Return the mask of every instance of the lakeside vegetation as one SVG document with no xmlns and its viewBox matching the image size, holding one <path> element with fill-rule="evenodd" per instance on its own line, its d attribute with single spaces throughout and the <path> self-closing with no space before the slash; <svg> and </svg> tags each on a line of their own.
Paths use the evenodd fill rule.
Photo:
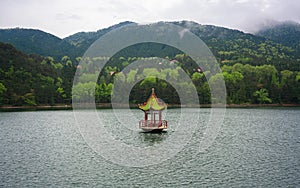
<svg viewBox="0 0 300 188">
<path fill-rule="evenodd" d="M 227 103 L 232 105 L 275 104 L 300 104 L 300 61 L 298 25 L 279 27 L 260 32 L 258 36 L 220 27 L 202 25 L 192 22 L 173 22 L 188 29 L 202 39 L 208 46 L 216 58 L 222 70 L 222 74 L 210 76 L 210 72 L 200 67 L 188 56 L 176 49 L 160 44 L 141 44 L 130 47 L 119 52 L 111 58 L 101 73 L 97 75 L 97 70 L 89 70 L 87 74 L 80 77 L 80 82 L 74 86 L 73 93 L 74 98 L 81 100 L 95 95 L 95 102 L 101 104 L 110 103 L 115 80 L 118 79 L 122 83 L 138 83 L 132 88 L 129 98 L 131 104 L 142 103 L 148 97 L 152 87 L 155 87 L 157 95 L 167 103 L 175 105 L 179 104 L 180 100 L 177 92 L 165 79 L 171 79 L 177 82 L 188 92 L 193 86 L 187 83 L 180 83 L 182 70 L 190 77 L 198 93 L 200 104 L 211 104 L 211 98 L 209 84 L 223 76 L 225 80 L 227 93 Z M 81 32 L 63 39 L 39 31 L 18 29 L 0 30 L 0 41 L 9 42 L 13 44 L 0 43 L 0 106 L 43 106 L 70 105 L 72 101 L 72 86 L 75 73 L 78 63 L 83 59 L 79 56 L 99 37 L 115 28 L 130 23 L 124 22 L 106 29 L 88 33 Z M 154 56 L 163 58 L 176 63 L 178 69 L 141 68 L 123 72 L 122 70 L 131 63 L 141 58 Z M 85 68 L 93 68 L 93 63 L 97 58 L 86 58 Z M 161 79 L 152 77 L 159 72 Z M 147 78 L 137 82 L 141 76 L 146 76 Z M 25 52 L 39 54 L 39 55 L 26 54 Z"/>
<path fill-rule="evenodd" d="M 24 105 L 35 106 L 42 105 L 71 104 L 72 90 L 72 85 L 77 63 L 72 62 L 69 57 L 65 56 L 57 63 L 52 57 L 28 56 L 18 51 L 8 44 L 1 44 L 1 61 L 7 63 L 2 63 L 0 69 L 1 74 L 0 81 L 1 105 L 20 106 Z M 200 67 L 197 67 L 191 58 L 183 54 L 177 54 L 173 59 L 179 67 L 175 69 L 168 69 L 160 70 L 156 68 L 146 68 L 132 69 L 127 74 L 119 71 L 138 58 L 132 57 L 124 57 L 114 58 L 103 70 L 99 76 L 95 74 L 86 74 L 81 76 L 78 84 L 74 86 L 73 94 L 76 99 L 83 100 L 94 94 L 96 103 L 110 103 L 115 79 L 121 80 L 121 82 L 137 82 L 130 94 L 129 102 L 134 104 L 143 102 L 147 98 L 152 87 L 155 87 L 157 95 L 167 103 L 172 104 L 179 104 L 180 100 L 176 91 L 170 84 L 163 79 L 152 77 L 159 72 L 161 78 L 165 78 L 172 79 L 180 84 L 188 92 L 193 86 L 186 83 L 180 83 L 182 71 L 184 70 L 190 77 L 197 90 L 200 104 L 211 104 L 210 90 L 208 82 L 212 82 L 220 77 L 220 74 L 212 76 L 207 81 L 205 75 L 210 75 L 209 71 L 202 71 Z M 225 80 L 227 92 L 227 104 L 279 104 L 281 103 L 300 104 L 300 72 L 287 70 L 278 70 L 274 65 L 267 65 L 255 66 L 247 64 L 237 63 L 233 65 L 222 64 L 222 75 Z M 93 63 L 93 60 L 88 59 L 85 67 L 91 67 L 88 62 Z M 140 76 L 144 76 L 147 78 L 137 83 Z M 96 86 L 93 81 L 95 75 L 98 80 Z M 95 69 L 88 72 L 97 72 Z M 112 67 L 113 64 L 121 65 Z M 80 57 L 76 60 L 80 61 Z"/>
</svg>

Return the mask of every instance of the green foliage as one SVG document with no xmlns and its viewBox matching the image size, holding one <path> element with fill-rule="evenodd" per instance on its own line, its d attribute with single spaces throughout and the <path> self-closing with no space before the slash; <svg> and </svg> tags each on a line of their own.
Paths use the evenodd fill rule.
<svg viewBox="0 0 300 188">
<path fill-rule="evenodd" d="M 220 27 L 209 25 L 201 25 L 193 22 L 184 21 L 180 22 L 173 22 L 176 24 L 189 29 L 193 33 L 201 38 L 211 50 L 216 57 L 218 61 L 221 65 L 233 65 L 237 63 L 248 64 L 253 65 L 251 66 L 269 64 L 275 66 L 277 70 L 282 70 L 286 69 L 291 70 L 299 70 L 299 62 L 296 61 L 300 56 L 299 49 L 298 49 L 292 45 L 286 46 L 282 41 L 274 40 L 273 42 L 273 38 L 268 38 L 267 35 L 264 35 L 265 38 L 254 35 L 241 32 L 236 30 L 232 30 Z M 295 36 L 289 38 L 294 41 L 294 43 L 299 44 L 299 39 L 300 37 L 298 28 L 298 32 L 293 32 L 296 30 L 291 30 L 291 35 Z M 289 36 L 289 31 L 284 35 Z"/>
<path fill-rule="evenodd" d="M 95 91 L 96 83 L 94 82 L 89 82 L 85 83 L 79 83 L 74 86 L 72 90 L 72 94 L 75 99 L 79 99 L 83 101 L 88 101 L 89 98 L 95 96 Z"/>
<path fill-rule="evenodd" d="M 191 89 L 195 87 L 198 93 L 199 100 L 201 104 L 207 104 L 212 102 L 218 102 L 216 98 L 211 98 L 211 94 L 210 87 L 219 88 L 218 84 L 220 79 L 224 79 L 226 84 L 227 98 L 227 103 L 241 104 L 246 103 L 300 103 L 300 73 L 288 70 L 278 71 L 273 65 L 254 66 L 247 64 L 245 65 L 238 63 L 232 66 L 228 65 L 221 66 L 224 73 L 211 76 L 209 71 L 204 72 L 192 62 L 187 56 L 178 54 L 177 56 L 178 60 L 177 67 L 173 69 L 143 68 L 133 69 L 126 73 L 120 72 L 118 66 L 106 66 L 99 76 L 95 73 L 83 73 L 71 92 L 73 78 L 75 67 L 70 63 L 70 58 L 66 56 L 62 57 L 61 63 L 56 62 L 50 58 L 30 58 L 15 51 L 6 63 L 1 64 L 0 71 L 2 72 L 0 81 L 3 85 L 9 85 L 9 88 L 2 89 L 3 104 L 14 105 L 35 105 L 48 104 L 53 105 L 57 103 L 70 103 L 72 94 L 74 98 L 83 101 L 87 100 L 94 95 L 97 103 L 110 103 L 115 81 L 117 80 L 121 83 L 115 92 L 122 92 L 129 88 L 122 88 L 125 83 L 137 83 L 132 89 L 129 99 L 131 103 L 142 103 L 148 97 L 150 89 L 155 87 L 158 95 L 166 102 L 170 104 L 177 104 L 181 102 L 175 89 L 169 83 L 162 79 L 172 80 L 178 84 L 179 89 L 184 90 L 187 96 L 191 93 Z M 194 85 L 181 82 L 181 76 L 183 70 L 189 75 Z M 80 68 L 84 69 L 89 68 L 91 72 L 96 71 L 90 68 L 97 59 L 87 59 L 86 63 Z M 121 58 L 119 63 L 122 67 L 122 62 L 126 61 L 130 58 Z M 60 64 L 64 67 L 57 69 L 53 64 Z M 8 45 L 3 45 L 5 49 L 11 47 Z M 98 76 L 98 83 L 94 83 Z M 205 79 L 210 76 L 209 80 Z M 183 62 L 188 62 L 187 65 Z"/>
<path fill-rule="evenodd" d="M 194 81 L 201 80 L 203 78 L 204 74 L 202 72 L 202 74 L 198 72 L 196 72 L 192 74 L 192 80 Z"/>
<path fill-rule="evenodd" d="M 44 56 L 50 56 L 55 58 L 53 59 L 59 60 L 63 55 L 68 54 L 71 56 L 77 56 L 76 47 L 68 42 L 48 33 L 39 30 L 31 29 L 27 29 L 18 28 L 14 29 L 0 29 L 0 41 L 2 42 L 9 43 L 15 46 L 19 50 L 27 54 L 38 54 Z"/>
<path fill-rule="evenodd" d="M 98 85 L 97 83 L 95 90 L 95 95 L 97 104 L 98 103 L 109 103 L 111 99 L 112 90 L 113 88 L 113 84 L 111 83 L 107 84 L 103 83 L 105 84 L 100 84 Z"/>
<path fill-rule="evenodd" d="M 237 63 L 248 64 L 254 66 L 268 64 L 273 65 L 279 71 L 284 70 L 299 71 L 300 47 L 300 43 L 299 24 L 293 23 L 285 23 L 269 28 L 263 30 L 254 35 L 235 30 L 209 25 L 201 25 L 194 22 L 183 21 L 179 22 L 171 22 L 188 29 L 203 40 L 211 50 L 221 65 L 233 65 Z M 72 63 L 76 66 L 81 59 L 78 57 L 83 55 L 86 50 L 100 37 L 112 30 L 132 22 L 124 22 L 105 29 L 99 30 L 95 32 L 79 32 L 64 39 L 60 39 L 52 35 L 39 30 L 27 29 L 0 29 L 0 42 L 8 42 L 12 44 L 18 49 L 27 54 L 36 54 L 53 57 L 55 61 L 59 61 L 67 55 L 70 61 L 60 61 L 63 66 Z M 186 65 L 192 62 L 179 50 L 163 44 L 149 43 L 143 43 L 131 46 L 120 52 L 110 60 L 112 64 L 111 68 L 118 64 L 118 68 L 122 69 L 133 61 L 138 57 L 153 57 L 153 56 L 172 59 L 174 58 L 182 63 L 183 58 Z M 58 69 L 62 68 L 60 64 L 53 64 L 54 68 Z M 186 70 L 189 74 L 193 74 L 193 70 L 188 69 L 189 65 Z"/>
<path fill-rule="evenodd" d="M 53 105 L 57 103 L 68 103 L 70 102 L 72 82 L 74 75 L 75 67 L 66 67 L 68 66 L 55 61 L 52 57 L 48 57 L 44 58 L 39 56 L 31 56 L 25 55 L 15 49 L 11 45 L 0 43 L 0 68 L 1 72 L 0 77 L 0 83 L 8 87 L 1 93 L 2 105 L 41 105 L 46 104 Z"/>
<path fill-rule="evenodd" d="M 164 80 L 170 80 L 178 83 L 180 89 L 184 90 L 187 96 L 191 93 L 191 89 L 195 86 L 201 104 L 207 104 L 217 100 L 212 98 L 210 87 L 218 88 L 217 84 L 220 79 L 224 78 L 226 85 L 227 103 L 241 104 L 246 103 L 300 103 L 300 83 L 299 60 L 296 59 L 297 55 L 293 49 L 274 42 L 237 31 L 211 26 L 201 26 L 197 24 L 189 26 L 185 23 L 177 23 L 188 28 L 204 40 L 216 56 L 222 70 L 222 74 L 212 75 L 208 70 L 204 72 L 190 57 L 175 49 L 166 45 L 149 43 L 129 47 L 110 58 L 107 64 L 99 75 L 95 63 L 100 59 L 104 59 L 108 57 L 80 58 L 75 58 L 70 54 L 63 54 L 61 58 L 43 57 L 35 55 L 25 55 L 10 45 L 0 43 L 0 101 L 2 105 L 17 105 L 70 104 L 72 95 L 77 99 L 84 101 L 94 95 L 97 103 L 109 103 L 114 89 L 118 92 L 124 92 L 127 88 L 122 87 L 122 83 L 136 83 L 132 89 L 129 97 L 130 103 L 142 103 L 147 98 L 152 87 L 156 88 L 157 95 L 169 104 L 177 104 L 181 102 L 175 88 Z M 135 61 L 144 58 L 140 55 L 150 56 L 167 57 L 176 68 L 158 68 L 147 68 L 140 66 L 125 73 L 120 71 L 126 66 Z M 76 85 L 72 87 L 76 65 L 80 60 L 82 64 L 77 70 L 84 72 Z M 183 73 L 190 77 L 194 85 L 182 82 L 181 80 Z M 117 79 L 121 83 L 119 87 L 114 87 L 114 83 Z M 80 40 L 76 45 L 80 46 Z"/>
<path fill-rule="evenodd" d="M 33 93 L 33 90 L 31 90 L 32 92 L 28 93 L 27 93 L 23 96 L 21 96 L 21 98 L 26 105 L 34 106 L 37 105 L 36 102 L 34 93 Z"/>
<path fill-rule="evenodd" d="M 2 104 L 3 94 L 6 90 L 7 92 L 7 88 L 0 82 L 0 106 Z"/>
<path fill-rule="evenodd" d="M 130 71 L 127 76 L 127 80 L 125 80 L 129 83 L 133 83 L 136 79 L 137 70 L 130 70 Z"/>
<path fill-rule="evenodd" d="M 297 72 L 296 78 L 296 82 L 299 82 L 300 80 L 300 72 Z"/>
<path fill-rule="evenodd" d="M 271 103 L 272 101 L 269 97 L 268 91 L 267 90 L 263 88 L 264 89 L 261 89 L 253 93 L 255 94 L 252 94 L 256 97 L 260 104 Z"/>
<path fill-rule="evenodd" d="M 264 29 L 258 32 L 257 35 L 262 36 L 269 39 L 282 44 L 289 47 L 298 49 L 299 51 L 300 47 L 300 24 L 291 22 L 283 22 L 285 23 L 278 24 Z"/>
</svg>

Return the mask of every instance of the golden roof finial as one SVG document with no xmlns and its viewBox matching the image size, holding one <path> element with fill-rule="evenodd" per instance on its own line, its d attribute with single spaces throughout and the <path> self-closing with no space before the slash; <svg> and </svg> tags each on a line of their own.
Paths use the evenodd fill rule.
<svg viewBox="0 0 300 188">
<path fill-rule="evenodd" d="M 154 94 L 154 90 L 156 89 L 152 88 L 152 94 Z"/>
</svg>

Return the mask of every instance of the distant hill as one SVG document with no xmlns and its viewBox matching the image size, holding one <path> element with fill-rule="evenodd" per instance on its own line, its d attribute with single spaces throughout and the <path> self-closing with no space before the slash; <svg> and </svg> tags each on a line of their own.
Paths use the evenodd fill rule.
<svg viewBox="0 0 300 188">
<path fill-rule="evenodd" d="M 271 64 L 280 69 L 287 69 L 298 70 L 299 64 L 300 52 L 296 49 L 289 45 L 285 45 L 286 43 L 279 42 L 265 37 L 242 32 L 241 31 L 210 25 L 202 25 L 195 22 L 187 21 L 182 21 L 178 22 L 170 22 L 188 29 L 193 33 L 200 37 L 209 47 L 220 63 L 231 65 L 237 63 L 256 65 Z M 96 32 L 78 33 L 63 39 L 78 47 L 79 54 L 83 54 L 86 49 L 95 41 L 104 34 L 118 27 L 128 24 L 133 22 L 124 22 Z M 167 54 L 162 54 L 161 50 L 163 47 L 144 45 L 138 45 L 136 49 L 131 48 L 131 53 L 135 55 L 138 54 L 144 54 L 149 55 L 156 54 L 161 57 L 163 55 L 169 55 Z M 169 50 L 164 50 L 170 53 L 171 56 L 175 54 Z"/>
<path fill-rule="evenodd" d="M 270 64 L 275 65 L 279 69 L 299 69 L 299 63 L 300 51 L 296 49 L 282 44 L 267 38 L 260 36 L 226 28 L 209 25 L 202 25 L 194 22 L 184 21 L 179 22 L 173 22 L 173 23 L 189 29 L 192 32 L 201 38 L 208 46 L 210 48 L 221 64 L 233 64 L 238 63 L 256 65 Z"/>
<path fill-rule="evenodd" d="M 300 25 L 299 23 L 291 22 L 284 22 L 279 24 L 278 24 L 267 27 L 257 32 L 256 34 L 263 37 L 282 44 L 298 50 L 299 52 L 300 48 Z"/>
<path fill-rule="evenodd" d="M 170 22 L 181 26 L 187 28 L 196 35 L 200 37 L 208 46 L 221 64 L 232 65 L 238 63 L 254 65 L 259 65 L 270 64 L 275 66 L 280 70 L 286 69 L 293 70 L 299 70 L 300 59 L 299 40 L 299 24 L 285 24 L 262 30 L 256 34 L 245 33 L 240 31 L 211 25 L 202 25 L 195 22 L 187 21 L 181 21 L 177 22 Z M 23 52 L 28 54 L 32 53 L 41 55 L 54 57 L 56 60 L 60 60 L 65 55 L 70 57 L 74 60 L 77 57 L 82 56 L 91 44 L 104 34 L 116 28 L 129 24 L 134 22 L 123 22 L 95 32 L 80 32 L 65 38 L 61 39 L 50 34 L 42 31 L 30 29 L 0 29 L 0 42 L 10 43 Z M 124 51 L 118 55 L 127 56 L 133 55 L 140 56 L 140 55 L 151 56 L 156 55 L 160 57 L 168 56 L 173 57 L 178 52 L 163 46 L 145 44 L 133 47 L 128 51 Z"/>
<path fill-rule="evenodd" d="M 82 56 L 84 52 L 88 49 L 90 45 L 103 35 L 108 32 L 112 30 L 128 24 L 130 24 L 134 22 L 125 21 L 127 22 L 122 22 L 120 23 L 104 29 L 101 29 L 95 32 L 82 32 L 76 33 L 72 35 L 65 38 L 63 40 L 77 47 L 77 54 L 81 54 L 79 55 Z"/>
<path fill-rule="evenodd" d="M 60 60 L 64 55 L 76 55 L 75 46 L 51 34 L 38 30 L 32 29 L 28 29 L 17 28 L 13 29 L 0 29 L 0 42 L 9 43 L 16 47 L 19 50 L 27 54 L 36 54 L 44 56 L 50 56 Z"/>
</svg>

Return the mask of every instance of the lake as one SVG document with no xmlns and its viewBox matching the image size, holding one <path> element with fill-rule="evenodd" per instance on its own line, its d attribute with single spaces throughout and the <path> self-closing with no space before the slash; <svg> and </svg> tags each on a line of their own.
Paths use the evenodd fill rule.
<svg viewBox="0 0 300 188">
<path fill-rule="evenodd" d="M 91 135 L 93 131 L 84 134 L 84 128 L 78 122 L 78 117 L 71 111 L 1 112 L 0 118 L 0 187 L 159 187 L 296 187 L 300 187 L 300 109 L 296 108 L 251 109 L 226 109 L 224 121 L 219 130 L 217 136 L 205 151 L 201 151 L 201 140 L 205 136 L 210 112 L 210 108 L 201 108 L 200 110 L 190 109 L 186 111 L 178 109 L 168 109 L 164 115 L 170 123 L 167 131 L 159 134 L 141 133 L 138 128 L 138 122 L 129 123 L 125 125 L 121 121 L 125 121 L 128 110 L 97 110 L 98 117 L 103 120 L 101 130 L 106 130 L 114 140 L 113 144 L 105 142 L 109 139 L 104 133 L 100 134 L 95 131 L 95 135 Z M 138 110 L 130 110 L 137 119 L 143 119 L 143 113 Z M 84 111 L 85 116 L 92 123 L 100 120 L 89 118 L 90 114 L 96 112 Z M 182 126 L 178 125 L 180 115 L 188 118 Z M 104 147 L 114 147 L 123 142 L 119 150 Z M 115 114 L 124 117 L 118 119 Z M 191 118 L 199 115 L 199 119 Z M 135 151 L 137 158 L 133 157 Z"/>
</svg>

